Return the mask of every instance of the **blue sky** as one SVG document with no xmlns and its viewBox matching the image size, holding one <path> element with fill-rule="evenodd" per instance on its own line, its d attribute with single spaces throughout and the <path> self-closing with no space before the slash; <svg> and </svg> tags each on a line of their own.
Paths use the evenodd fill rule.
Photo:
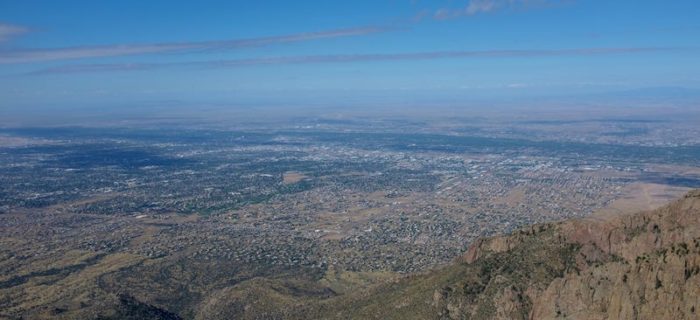
<svg viewBox="0 0 700 320">
<path fill-rule="evenodd" d="M 361 97 L 365 103 L 380 103 L 390 96 L 425 102 L 487 96 L 552 95 L 662 87 L 700 88 L 700 2 L 692 0 L 677 1 L 495 0 L 458 0 L 436 1 L 406 0 L 342 1 L 25 1 L 0 1 L 0 108 L 62 107 L 77 104 L 107 106 L 174 101 L 185 103 L 257 104 L 293 102 L 333 104 Z"/>
</svg>

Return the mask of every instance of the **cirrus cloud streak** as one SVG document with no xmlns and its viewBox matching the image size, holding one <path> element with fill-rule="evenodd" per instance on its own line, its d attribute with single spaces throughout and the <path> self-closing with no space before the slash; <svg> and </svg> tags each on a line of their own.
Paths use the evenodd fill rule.
<svg viewBox="0 0 700 320">
<path fill-rule="evenodd" d="M 368 26 L 363 27 L 314 32 L 255 38 L 212 41 L 160 43 L 124 45 L 90 46 L 84 46 L 57 48 L 23 49 L 10 49 L 0 50 L 0 64 L 11 64 L 61 60 L 108 57 L 160 53 L 170 53 L 177 52 L 181 53 L 211 50 L 229 50 L 278 44 L 310 41 L 324 39 L 357 36 L 386 32 L 394 29 L 389 27 Z M 3 25 L 0 25 L 0 41 L 3 37 Z"/>
<path fill-rule="evenodd" d="M 438 20 L 444 20 L 480 14 L 493 13 L 501 10 L 516 9 L 526 9 L 536 7 L 546 7 L 568 2 L 567 0 L 470 0 L 466 6 L 457 9 L 443 8 L 436 11 L 433 17 Z"/>
<path fill-rule="evenodd" d="M 29 32 L 29 29 L 25 27 L 9 24 L 4 23 L 0 23 L 0 43 L 11 39 L 12 38 Z"/>
<path fill-rule="evenodd" d="M 85 73 L 126 71 L 137 71 L 187 67 L 192 68 L 229 68 L 253 66 L 333 63 L 373 62 L 378 61 L 395 61 L 470 58 L 505 58 L 528 57 L 579 56 L 665 52 L 697 51 L 699 48 L 680 47 L 621 47 L 617 48 L 586 48 L 542 50 L 494 50 L 472 51 L 444 51 L 411 53 L 377 54 L 316 55 L 281 57 L 266 57 L 242 59 L 197 61 L 165 63 L 138 63 L 116 64 L 91 64 L 69 65 L 47 68 L 28 73 L 30 75 Z"/>
</svg>

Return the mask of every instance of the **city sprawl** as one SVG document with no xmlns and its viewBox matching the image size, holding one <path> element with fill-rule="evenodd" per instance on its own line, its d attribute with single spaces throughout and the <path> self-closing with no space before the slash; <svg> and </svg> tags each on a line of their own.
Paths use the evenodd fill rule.
<svg viewBox="0 0 700 320">
<path fill-rule="evenodd" d="M 344 289 L 342 273 L 361 274 L 367 282 L 413 272 L 422 272 L 454 260 L 479 237 L 509 233 L 522 226 L 590 215 L 625 199 L 640 202 L 670 198 L 700 184 L 700 151 L 693 135 L 656 143 L 664 122 L 607 120 L 599 124 L 624 132 L 601 141 L 584 142 L 562 123 L 524 124 L 530 134 L 515 135 L 513 129 L 495 129 L 493 124 L 459 131 L 451 124 L 420 131 L 421 124 L 406 122 L 325 121 L 321 119 L 290 125 L 271 124 L 268 129 L 174 128 L 150 129 L 31 128 L 3 129 L 0 156 L 0 229 L 3 235 L 1 250 L 0 306 L 5 310 L 24 310 L 28 299 L 62 299 L 48 293 L 28 292 L 30 285 L 53 286 L 83 291 L 94 283 L 85 279 L 86 270 L 95 270 L 96 295 L 137 290 L 142 301 L 158 296 L 162 304 L 180 306 L 179 314 L 189 314 L 204 292 L 220 286 L 228 286 L 258 277 L 326 280 L 338 293 Z M 67 288 L 64 283 L 80 272 L 81 280 Z M 559 128 L 551 139 L 542 139 L 542 132 Z"/>
</svg>

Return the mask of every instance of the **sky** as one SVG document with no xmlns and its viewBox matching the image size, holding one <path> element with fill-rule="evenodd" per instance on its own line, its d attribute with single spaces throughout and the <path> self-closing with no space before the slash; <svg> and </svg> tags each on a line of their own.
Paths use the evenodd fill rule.
<svg viewBox="0 0 700 320">
<path fill-rule="evenodd" d="M 0 108 L 35 112 L 79 106 L 87 108 L 127 108 L 131 106 L 218 104 L 224 105 L 293 104 L 350 105 L 354 102 L 367 104 L 460 102 L 476 97 L 552 96 L 665 87 L 700 89 L 700 2 L 695 0 L 628 0 L 602 1 L 570 0 L 474 0 L 238 1 L 129 1 L 74 1 L 2 0 L 0 4 Z"/>
</svg>

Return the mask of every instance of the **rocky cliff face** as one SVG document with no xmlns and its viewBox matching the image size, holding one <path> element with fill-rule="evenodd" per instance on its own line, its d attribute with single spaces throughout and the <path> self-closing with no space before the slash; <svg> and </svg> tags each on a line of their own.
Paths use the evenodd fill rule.
<svg viewBox="0 0 700 320">
<path fill-rule="evenodd" d="M 577 257 L 578 272 L 568 274 L 551 282 L 545 290 L 532 296 L 533 306 L 530 312 L 530 318 L 538 319 L 543 318 L 567 317 L 583 319 L 698 319 L 700 303 L 700 279 L 697 275 L 700 270 L 700 191 L 695 191 L 667 207 L 648 213 L 622 216 L 605 221 L 578 221 L 561 224 L 560 229 L 566 241 L 582 245 Z M 617 258 L 607 261 L 604 256 L 613 256 Z"/>
<path fill-rule="evenodd" d="M 484 239 L 474 244 L 463 257 L 453 265 L 425 275 L 415 276 L 375 288 L 369 295 L 331 299 L 322 305 L 320 317 L 356 318 L 485 319 L 700 319 L 700 191 L 694 191 L 667 206 L 654 211 L 600 218 L 593 218 L 532 226 L 507 236 Z"/>
</svg>

